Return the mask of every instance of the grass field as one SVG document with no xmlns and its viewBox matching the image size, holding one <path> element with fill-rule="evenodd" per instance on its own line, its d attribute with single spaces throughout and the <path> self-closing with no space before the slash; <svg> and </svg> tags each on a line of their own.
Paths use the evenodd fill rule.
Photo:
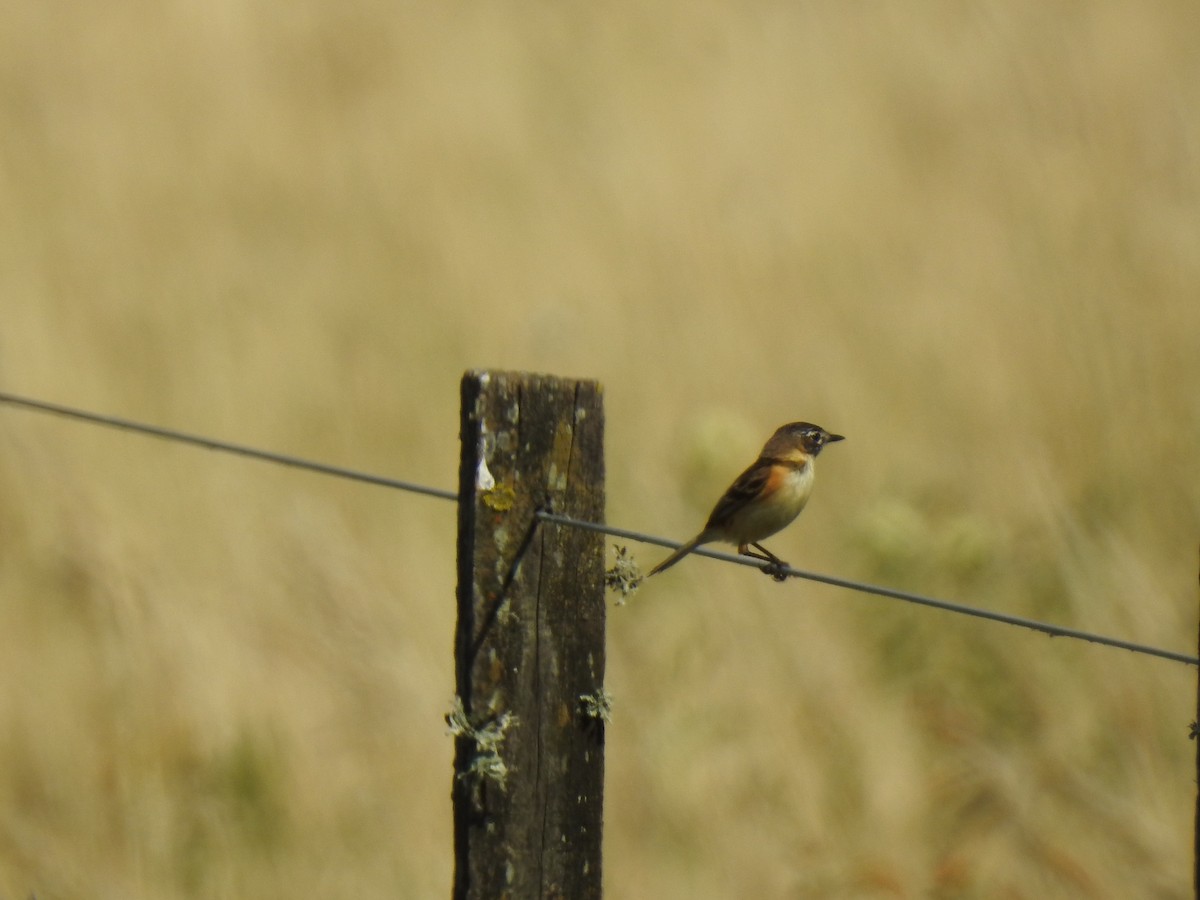
<svg viewBox="0 0 1200 900">
<path fill-rule="evenodd" d="M 0 28 L 0 388 L 438 486 L 456 484 L 458 379 L 465 368 L 496 366 L 599 378 L 607 389 L 609 521 L 684 539 L 776 424 L 806 418 L 848 436 L 823 455 L 813 504 L 771 547 L 797 566 L 897 586 L 1186 652 L 1195 648 L 1200 517 L 1200 7 L 1193 2 L 664 4 L 572 7 L 530 3 L 63 3 L 14 4 Z M 454 505 L 402 495 L 0 408 L 0 899 L 447 897 L 452 876 L 450 814 Z M 754 573 L 692 558 L 611 612 L 604 884 L 608 898 L 1190 898 L 1196 672 L 1188 667 Z M 634 547 L 645 570 L 661 552 Z"/>
</svg>

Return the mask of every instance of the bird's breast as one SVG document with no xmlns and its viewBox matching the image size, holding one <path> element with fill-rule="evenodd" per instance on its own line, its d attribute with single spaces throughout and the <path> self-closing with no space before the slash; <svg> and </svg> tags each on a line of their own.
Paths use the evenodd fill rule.
<svg viewBox="0 0 1200 900">
<path fill-rule="evenodd" d="M 760 541 L 784 528 L 794 520 L 803 509 L 811 494 L 813 482 L 813 463 L 810 459 L 800 466 L 776 466 L 759 500 L 746 506 L 736 526 L 745 542 Z"/>
<path fill-rule="evenodd" d="M 782 507 L 793 510 L 792 517 L 799 514 L 811 495 L 814 478 L 814 466 L 811 459 L 801 465 L 775 470 L 778 474 L 772 480 L 776 482 L 774 494 L 778 497 L 779 502 Z"/>
</svg>

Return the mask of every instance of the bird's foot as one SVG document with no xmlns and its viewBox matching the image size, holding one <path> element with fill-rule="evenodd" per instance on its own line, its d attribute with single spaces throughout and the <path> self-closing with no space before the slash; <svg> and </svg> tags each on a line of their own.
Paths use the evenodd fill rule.
<svg viewBox="0 0 1200 900">
<path fill-rule="evenodd" d="M 744 555 L 761 560 L 767 563 L 760 570 L 778 582 L 784 582 L 788 577 L 787 569 L 790 568 L 788 564 L 772 553 L 759 543 L 753 543 L 739 546 L 739 551 Z"/>
<path fill-rule="evenodd" d="M 761 571 L 771 577 L 777 582 L 784 582 L 789 577 L 787 571 L 789 567 L 787 563 L 780 560 L 775 560 L 768 563 L 762 567 Z"/>
</svg>

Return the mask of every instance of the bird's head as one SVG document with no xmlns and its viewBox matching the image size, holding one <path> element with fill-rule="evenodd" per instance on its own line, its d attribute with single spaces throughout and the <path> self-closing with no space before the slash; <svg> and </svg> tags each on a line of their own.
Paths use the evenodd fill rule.
<svg viewBox="0 0 1200 900">
<path fill-rule="evenodd" d="M 765 450 L 774 446 L 784 451 L 778 455 L 786 455 L 788 451 L 802 450 L 805 454 L 816 457 L 826 444 L 844 440 L 844 436 L 832 433 L 819 426 L 805 422 L 793 422 L 780 427 L 764 449 L 764 455 L 768 455 Z"/>
</svg>

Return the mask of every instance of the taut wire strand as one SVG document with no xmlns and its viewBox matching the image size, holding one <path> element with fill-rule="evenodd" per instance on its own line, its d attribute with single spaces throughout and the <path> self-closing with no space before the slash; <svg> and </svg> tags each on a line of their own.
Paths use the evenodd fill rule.
<svg viewBox="0 0 1200 900">
<path fill-rule="evenodd" d="M 925 606 L 945 611 L 998 622 L 1041 632 L 1052 637 L 1064 637 L 1117 648 L 1196 666 L 1200 664 L 1198 657 L 1017 616 L 938 599 L 910 592 L 802 570 L 785 565 L 780 571 L 786 576 L 800 578 L 854 591 Z M 596 531 L 619 537 L 676 549 L 681 543 L 622 529 L 574 520 L 565 516 L 544 512 L 539 514 L 544 521 Z M 726 562 L 762 569 L 764 562 L 749 557 L 700 547 L 693 551 L 693 555 L 702 555 Z"/>
<path fill-rule="evenodd" d="M 124 430 L 216 451 L 223 452 L 345 479 L 451 500 L 458 500 L 457 492 L 413 483 L 264 450 L 110 416 L 86 411 L 0 392 L 0 402 L 32 410 L 117 429 Z"/>
</svg>

